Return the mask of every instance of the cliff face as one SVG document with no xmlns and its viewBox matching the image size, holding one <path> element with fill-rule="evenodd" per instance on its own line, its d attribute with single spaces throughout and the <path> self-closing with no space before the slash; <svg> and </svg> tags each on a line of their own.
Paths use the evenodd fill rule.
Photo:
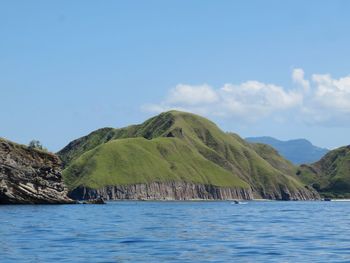
<svg viewBox="0 0 350 263">
<path fill-rule="evenodd" d="M 67 197 L 67 190 L 63 183 L 61 173 L 61 163 L 58 157 L 52 154 L 28 148 L 24 146 L 13 143 L 0 138 L 0 204 L 60 204 L 73 203 L 74 201 Z"/>
<path fill-rule="evenodd" d="M 261 197 L 265 199 L 291 201 L 313 200 L 320 200 L 320 196 L 317 191 L 310 187 L 300 188 L 293 190 L 293 191 L 284 186 L 281 186 L 280 188 L 270 193 L 265 193 L 261 194 Z"/>
<path fill-rule="evenodd" d="M 282 187 L 279 191 L 275 190 L 274 194 L 258 195 L 257 193 L 253 193 L 251 189 L 239 188 L 233 188 L 219 187 L 211 185 L 207 185 L 179 182 L 170 182 L 166 183 L 162 182 L 163 183 L 138 184 L 118 186 L 109 186 L 98 189 L 93 189 L 81 186 L 70 192 L 70 197 L 74 199 L 81 200 L 95 199 L 99 197 L 102 197 L 107 200 L 182 200 L 232 200 L 236 199 L 241 200 L 251 200 L 255 198 L 262 198 L 276 200 L 317 200 L 320 198 L 317 192 L 311 189 L 299 190 L 295 192 L 291 192 L 286 188 Z"/>
<path fill-rule="evenodd" d="M 93 189 L 85 187 L 79 187 L 73 190 L 70 194 L 72 198 L 81 200 L 92 199 L 102 197 L 107 200 L 117 200 L 121 199 L 138 200 L 199 200 L 197 199 L 206 200 L 226 200 L 241 199 L 248 200 L 253 199 L 253 194 L 250 189 L 238 188 L 233 188 L 219 187 L 211 185 L 206 185 L 181 182 L 166 182 L 159 183 L 155 182 L 148 184 L 139 184 L 115 186 L 109 186 L 98 189 Z"/>
</svg>

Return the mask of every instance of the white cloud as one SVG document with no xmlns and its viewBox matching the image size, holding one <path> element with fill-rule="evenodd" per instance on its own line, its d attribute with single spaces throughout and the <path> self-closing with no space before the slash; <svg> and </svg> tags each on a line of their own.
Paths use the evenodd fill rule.
<svg viewBox="0 0 350 263">
<path fill-rule="evenodd" d="M 293 70 L 292 74 L 292 78 L 294 82 L 302 86 L 306 92 L 309 91 L 310 87 L 310 85 L 309 81 L 304 78 L 304 70 L 299 68 L 297 68 Z"/>
<path fill-rule="evenodd" d="M 249 121 L 253 121 L 272 116 L 275 119 L 287 119 L 291 116 L 310 123 L 324 123 L 350 120 L 350 76 L 337 79 L 333 79 L 330 74 L 313 74 L 311 80 L 305 79 L 305 75 L 303 69 L 297 68 L 292 71 L 292 81 L 297 84 L 297 87 L 290 89 L 273 84 L 268 84 L 257 81 L 248 81 L 238 84 L 227 83 L 218 88 L 214 88 L 206 84 L 200 85 L 190 85 L 180 84 L 169 91 L 167 96 L 162 102 L 155 104 L 150 104 L 143 107 L 144 110 L 154 112 L 160 112 L 172 109 L 183 110 L 205 115 L 213 115 L 229 117 L 239 120 Z"/>
<path fill-rule="evenodd" d="M 304 94 L 304 103 L 301 112 L 304 115 L 300 117 L 305 121 L 311 123 L 328 124 L 330 123 L 343 125 L 350 121 L 350 76 L 337 79 L 332 78 L 331 74 L 313 74 L 311 78 L 312 83 L 311 88 L 311 93 L 307 94 Z"/>
<path fill-rule="evenodd" d="M 193 86 L 189 85 L 179 84 L 174 89 L 170 90 L 170 94 L 168 96 L 167 103 L 174 105 L 178 104 L 181 105 L 190 105 L 209 104 L 218 101 L 218 96 L 216 92 L 209 86 L 205 84 L 197 86 Z"/>
<path fill-rule="evenodd" d="M 314 94 L 314 101 L 322 107 L 333 111 L 337 111 L 346 113 L 350 113 L 350 76 L 338 79 L 334 79 L 328 74 L 323 75 L 315 74 L 312 75 L 312 79 L 316 86 Z"/>
<path fill-rule="evenodd" d="M 253 112 L 258 115 L 265 115 L 277 110 L 285 110 L 299 105 L 302 101 L 302 96 L 294 91 L 285 91 L 282 87 L 271 84 L 266 84 L 256 81 L 248 81 L 238 85 L 226 84 L 220 89 L 221 101 L 225 109 L 229 110 L 231 113 L 240 112 L 244 113 L 246 116 Z"/>
</svg>

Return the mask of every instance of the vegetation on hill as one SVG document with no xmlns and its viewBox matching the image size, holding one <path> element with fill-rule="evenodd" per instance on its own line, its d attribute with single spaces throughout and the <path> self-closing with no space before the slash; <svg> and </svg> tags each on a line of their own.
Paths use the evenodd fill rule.
<svg viewBox="0 0 350 263">
<path fill-rule="evenodd" d="M 214 163 L 208 161 L 196 151 L 180 140 L 176 138 L 157 138 L 152 140 L 148 140 L 144 138 L 132 138 L 128 139 L 113 140 L 98 147 L 84 154 L 69 166 L 65 172 L 68 184 L 73 188 L 82 185 L 92 188 L 100 188 L 109 185 L 122 185 L 138 183 L 177 181 L 182 181 L 220 186 L 239 187 L 247 188 L 249 185 L 239 178 Z M 74 171 L 78 171 L 77 177 Z"/>
<path fill-rule="evenodd" d="M 281 171 L 286 174 L 290 174 L 291 175 L 296 173 L 297 169 L 298 168 L 291 163 L 291 162 L 286 159 L 285 159 L 279 154 L 277 150 L 276 150 L 272 147 L 266 144 L 258 143 L 252 143 L 251 145 L 260 156 L 275 168 L 280 171 Z"/>
<path fill-rule="evenodd" d="M 296 178 L 294 167 L 271 148 L 266 146 L 249 144 L 237 135 L 223 132 L 212 122 L 197 115 L 176 111 L 169 111 L 154 117 L 141 124 L 119 129 L 107 128 L 101 129 L 72 142 L 58 153 L 65 165 L 64 175 L 68 186 L 72 189 L 78 186 L 87 186 L 95 188 L 111 185 L 126 184 L 149 183 L 157 181 L 182 181 L 199 183 L 225 187 L 251 187 L 258 197 L 278 199 L 287 191 L 291 194 L 302 193 L 307 191 L 303 184 Z"/>
<path fill-rule="evenodd" d="M 302 165 L 297 173 L 301 180 L 307 184 L 312 184 L 316 190 L 318 190 L 324 197 L 350 198 L 350 146 L 346 146 L 331 151 L 327 154 L 319 161 L 310 165 Z"/>
<path fill-rule="evenodd" d="M 48 152 L 47 148 L 44 147 L 40 141 L 36 140 L 31 140 L 28 145 L 28 148 L 31 149 L 35 149 L 43 151 Z"/>
</svg>

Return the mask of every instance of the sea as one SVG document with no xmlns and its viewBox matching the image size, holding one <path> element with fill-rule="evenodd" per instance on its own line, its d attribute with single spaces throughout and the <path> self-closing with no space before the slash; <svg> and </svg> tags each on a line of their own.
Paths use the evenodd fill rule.
<svg viewBox="0 0 350 263">
<path fill-rule="evenodd" d="M 116 201 L 101 205 L 16 205 L 0 206 L 0 263 L 42 262 L 219 262 L 350 262 L 350 202 L 292 201 L 285 202 L 271 201 L 249 201 L 236 204 L 229 201 L 162 201 L 158 202 L 148 201 Z"/>
</svg>

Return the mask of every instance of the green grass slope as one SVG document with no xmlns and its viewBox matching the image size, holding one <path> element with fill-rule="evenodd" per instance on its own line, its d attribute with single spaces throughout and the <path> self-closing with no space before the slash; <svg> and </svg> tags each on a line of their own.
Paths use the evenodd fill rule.
<svg viewBox="0 0 350 263">
<path fill-rule="evenodd" d="M 207 160 L 192 148 L 177 138 L 157 138 L 153 140 L 149 140 L 142 138 L 125 139 L 113 140 L 85 153 L 64 171 L 68 185 L 72 188 L 82 185 L 92 188 L 99 188 L 110 185 L 123 185 L 140 183 L 182 181 L 220 186 L 248 188 L 248 184 L 219 166 Z"/>
<path fill-rule="evenodd" d="M 176 111 L 169 111 L 154 117 L 139 125 L 135 125 L 120 129 L 102 129 L 71 143 L 57 154 L 67 163 L 64 175 L 70 188 L 82 185 L 96 187 L 118 184 L 130 184 L 142 182 L 148 183 L 160 180 L 179 180 L 212 184 L 219 186 L 245 186 L 249 184 L 254 191 L 263 197 L 272 198 L 280 193 L 282 188 L 287 188 L 291 193 L 305 190 L 304 185 L 293 176 L 295 173 L 289 164 L 275 152 L 260 146 L 251 145 L 237 135 L 223 132 L 212 122 L 198 115 Z M 170 152 L 174 161 L 161 154 L 157 147 L 163 148 L 162 152 Z M 178 171 L 171 169 L 171 162 L 177 167 Z"/>
<path fill-rule="evenodd" d="M 132 125 L 124 128 L 118 129 L 108 127 L 96 130 L 89 134 L 83 137 L 77 139 L 71 142 L 65 147 L 57 153 L 59 155 L 65 166 L 78 157 L 84 153 L 102 144 L 114 139 L 142 137 L 149 139 L 154 138 L 158 136 L 162 136 L 166 129 L 172 125 L 173 119 L 171 114 L 164 114 L 150 119 L 140 125 Z"/>
<path fill-rule="evenodd" d="M 346 146 L 334 150 L 329 152 L 319 161 L 313 164 L 309 165 L 301 165 L 299 170 L 297 173 L 302 181 L 308 184 L 312 184 L 323 196 L 328 197 L 350 198 L 350 146 Z"/>
<path fill-rule="evenodd" d="M 296 173 L 297 171 L 297 167 L 292 164 L 291 162 L 286 159 L 285 159 L 279 154 L 277 150 L 276 150 L 272 147 L 266 144 L 258 143 L 251 143 L 251 145 L 258 154 L 265 160 L 275 168 L 280 171 L 281 171 L 286 174 L 290 174 L 291 175 Z"/>
<path fill-rule="evenodd" d="M 116 129 L 110 128 L 103 128 L 93 132 L 88 135 L 78 139 L 71 142 L 64 148 L 59 152 L 58 153 L 59 156 L 65 165 L 69 163 L 87 151 L 88 151 L 110 140 L 114 135 L 114 130 Z"/>
</svg>

